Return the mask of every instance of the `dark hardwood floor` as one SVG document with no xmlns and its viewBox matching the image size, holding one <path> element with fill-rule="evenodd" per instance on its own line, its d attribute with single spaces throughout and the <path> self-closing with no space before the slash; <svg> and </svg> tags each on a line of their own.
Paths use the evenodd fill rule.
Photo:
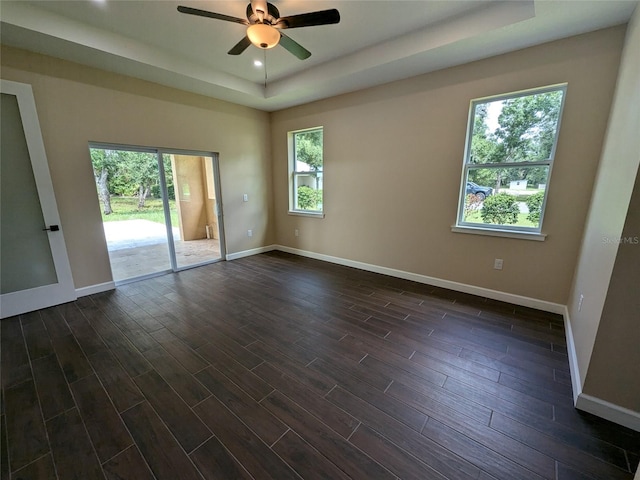
<svg viewBox="0 0 640 480">
<path fill-rule="evenodd" d="M 639 460 L 640 434 L 573 409 L 563 322 L 559 316 L 415 283 L 281 253 L 273 252 L 138 282 L 57 307 L 3 320 L 0 324 L 2 354 L 1 479 L 301 479 L 587 479 L 632 479 Z"/>
</svg>

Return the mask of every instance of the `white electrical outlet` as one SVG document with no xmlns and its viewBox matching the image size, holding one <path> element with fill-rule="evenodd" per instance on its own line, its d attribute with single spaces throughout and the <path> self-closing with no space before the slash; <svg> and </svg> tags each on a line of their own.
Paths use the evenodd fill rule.
<svg viewBox="0 0 640 480">
<path fill-rule="evenodd" d="M 578 306 L 578 312 L 580 312 L 582 308 L 584 297 L 583 293 L 582 295 L 581 293 L 580 296 Z"/>
<path fill-rule="evenodd" d="M 243 202 L 248 202 L 248 194 L 244 193 L 246 194 L 243 194 Z"/>
<path fill-rule="evenodd" d="M 296 228 L 294 231 L 294 234 L 297 238 L 299 235 L 299 230 Z"/>
<path fill-rule="evenodd" d="M 252 230 L 250 229 L 248 230 L 247 231 L 247 235 L 248 237 L 252 237 Z"/>
<path fill-rule="evenodd" d="M 497 257 L 494 261 L 494 269 L 498 270 L 502 270 L 503 268 L 503 259 L 498 259 Z"/>
</svg>

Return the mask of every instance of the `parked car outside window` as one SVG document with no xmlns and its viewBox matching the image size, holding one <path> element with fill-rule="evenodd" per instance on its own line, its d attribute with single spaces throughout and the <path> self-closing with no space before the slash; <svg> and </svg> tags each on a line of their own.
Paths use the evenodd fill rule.
<svg viewBox="0 0 640 480">
<path fill-rule="evenodd" d="M 480 186 L 473 182 L 466 182 L 466 194 L 472 194 L 477 196 L 480 200 L 484 200 L 488 196 L 490 196 L 493 192 L 492 187 Z"/>
</svg>

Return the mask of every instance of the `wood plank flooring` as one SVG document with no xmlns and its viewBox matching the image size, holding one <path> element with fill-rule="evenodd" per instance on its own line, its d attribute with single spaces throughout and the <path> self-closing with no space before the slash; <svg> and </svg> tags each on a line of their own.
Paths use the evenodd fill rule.
<svg viewBox="0 0 640 480">
<path fill-rule="evenodd" d="M 424 285 L 277 252 L 273 252 L 134 283 L 64 305 L 0 321 L 2 373 L 0 479 L 276 479 L 457 479 L 631 480 L 639 462 L 640 434 L 574 409 L 562 320 L 559 316 Z"/>
</svg>

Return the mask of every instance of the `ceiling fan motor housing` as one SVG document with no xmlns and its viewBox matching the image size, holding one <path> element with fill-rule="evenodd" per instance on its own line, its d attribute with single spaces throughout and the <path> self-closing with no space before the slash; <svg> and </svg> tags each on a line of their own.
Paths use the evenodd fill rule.
<svg viewBox="0 0 640 480">
<path fill-rule="evenodd" d="M 249 3 L 246 10 L 246 14 L 248 21 L 252 24 L 259 23 L 265 23 L 271 25 L 276 23 L 280 16 L 279 10 L 272 3 L 267 3 L 267 11 L 263 17 L 262 22 L 261 22 L 259 17 L 254 11 L 251 3 Z"/>
</svg>

